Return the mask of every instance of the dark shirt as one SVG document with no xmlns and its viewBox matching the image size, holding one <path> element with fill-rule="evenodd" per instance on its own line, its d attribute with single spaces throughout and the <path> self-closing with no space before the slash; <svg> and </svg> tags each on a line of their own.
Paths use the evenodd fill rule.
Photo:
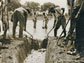
<svg viewBox="0 0 84 63">
<path fill-rule="evenodd" d="M 79 42 L 83 40 L 82 39 L 84 39 L 84 3 L 83 6 L 81 8 L 78 18 L 76 22 L 76 36 L 78 37 L 76 37 Z M 80 10 L 80 5 L 79 8 Z M 84 42 L 84 41 L 83 41 L 83 42 Z"/>
</svg>

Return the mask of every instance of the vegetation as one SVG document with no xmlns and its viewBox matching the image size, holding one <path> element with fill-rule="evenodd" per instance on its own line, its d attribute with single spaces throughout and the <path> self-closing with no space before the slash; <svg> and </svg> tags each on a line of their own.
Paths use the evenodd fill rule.
<svg viewBox="0 0 84 63">
<path fill-rule="evenodd" d="M 8 4 L 8 10 L 11 11 L 12 11 L 21 6 L 21 3 L 20 5 L 19 0 L 13 0 L 9 3 Z"/>
<path fill-rule="evenodd" d="M 55 7 L 55 4 L 50 2 L 46 2 L 48 3 L 44 3 L 41 7 L 41 11 L 45 11 L 49 9 L 51 7 Z"/>
<path fill-rule="evenodd" d="M 34 11 L 38 11 L 40 7 L 39 8 L 40 4 L 36 2 L 26 2 L 26 7 L 29 8 Z"/>
</svg>

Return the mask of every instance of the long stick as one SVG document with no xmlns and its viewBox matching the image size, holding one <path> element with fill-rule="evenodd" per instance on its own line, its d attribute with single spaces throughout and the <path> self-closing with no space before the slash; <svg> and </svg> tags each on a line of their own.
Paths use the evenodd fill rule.
<svg viewBox="0 0 84 63">
<path fill-rule="evenodd" d="M 47 34 L 47 38 L 50 33 L 54 28 L 55 27 L 51 28 L 51 29 Z"/>
<path fill-rule="evenodd" d="M 27 31 L 24 32 L 27 32 L 32 38 L 33 40 L 33 35 Z"/>
<path fill-rule="evenodd" d="M 56 20 L 54 27 L 52 28 L 51 29 L 47 34 L 47 39 L 48 37 L 48 36 L 50 33 L 55 27 L 57 23 L 57 22 Z"/>
<path fill-rule="evenodd" d="M 83 1 L 79 10 L 75 17 L 76 19 L 78 17 L 83 6 L 84 2 L 84 1 Z"/>
</svg>

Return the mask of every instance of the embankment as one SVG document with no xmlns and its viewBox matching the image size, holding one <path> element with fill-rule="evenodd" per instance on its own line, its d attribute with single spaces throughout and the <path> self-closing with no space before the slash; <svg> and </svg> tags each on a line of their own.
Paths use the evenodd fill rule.
<svg viewBox="0 0 84 63">
<path fill-rule="evenodd" d="M 38 49 L 39 48 L 38 41 L 37 40 L 33 40 L 33 41 L 32 43 L 32 39 L 28 38 L 29 39 L 24 38 L 22 39 L 17 39 L 11 40 L 11 43 L 9 44 L 4 44 L 0 50 L 0 59 L 1 61 L 0 62 L 3 63 L 23 63 L 23 62 L 28 55 L 29 54 L 30 54 L 32 49 L 35 48 L 33 49 Z M 36 43 L 35 44 L 35 42 L 36 42 Z"/>
<path fill-rule="evenodd" d="M 64 51 L 64 47 L 61 47 L 57 46 L 57 39 L 54 37 L 50 37 L 48 41 L 47 49 L 46 54 L 46 56 L 45 63 L 81 63 L 81 61 L 76 59 L 76 55 L 71 55 L 67 54 L 67 51 Z M 63 39 L 60 39 L 59 42 L 62 43 L 63 41 Z M 83 61 L 84 61 L 84 60 L 83 59 Z"/>
</svg>

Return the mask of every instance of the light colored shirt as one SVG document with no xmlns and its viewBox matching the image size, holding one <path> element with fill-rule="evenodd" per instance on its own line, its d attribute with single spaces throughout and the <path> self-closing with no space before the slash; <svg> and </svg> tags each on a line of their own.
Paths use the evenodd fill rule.
<svg viewBox="0 0 84 63">
<path fill-rule="evenodd" d="M 15 9 L 15 11 L 20 11 L 18 12 L 24 13 L 24 11 L 28 13 L 27 10 L 22 7 L 18 7 L 20 8 Z"/>
</svg>

